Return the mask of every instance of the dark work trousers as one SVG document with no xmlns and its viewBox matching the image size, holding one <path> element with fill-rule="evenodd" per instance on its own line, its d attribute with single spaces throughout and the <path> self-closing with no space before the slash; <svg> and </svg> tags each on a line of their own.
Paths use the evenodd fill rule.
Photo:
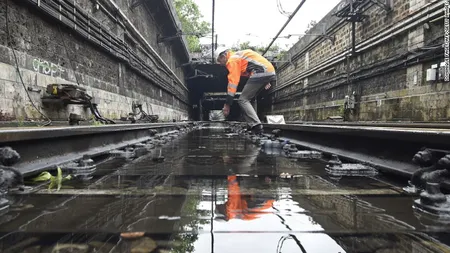
<svg viewBox="0 0 450 253">
<path fill-rule="evenodd" d="M 247 82 L 238 100 L 238 103 L 241 108 L 244 118 L 244 119 L 251 128 L 257 125 L 262 124 L 254 108 L 251 103 L 251 100 L 257 96 L 264 88 L 269 82 L 273 87 L 276 82 L 276 73 L 269 73 L 271 74 L 261 76 L 257 75 L 256 77 L 250 77 Z"/>
</svg>

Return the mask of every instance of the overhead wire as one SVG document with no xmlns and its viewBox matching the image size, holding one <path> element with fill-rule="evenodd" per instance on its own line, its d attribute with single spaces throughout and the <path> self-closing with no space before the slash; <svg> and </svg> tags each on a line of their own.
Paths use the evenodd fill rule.
<svg viewBox="0 0 450 253">
<path fill-rule="evenodd" d="M 272 40 L 268 46 L 266 48 L 262 54 L 263 57 L 268 51 L 273 44 L 277 39 L 281 33 L 282 33 L 285 28 L 290 22 L 303 5 L 306 1 L 307 0 L 302 0 L 291 15 L 290 15 L 288 19 Z"/>
<path fill-rule="evenodd" d="M 293 13 L 290 12 L 286 12 L 283 8 L 281 2 L 281 0 L 276 0 L 277 2 L 277 6 L 279 13 L 288 17 Z"/>
<path fill-rule="evenodd" d="M 7 39 L 7 43 L 10 47 L 15 61 L 15 67 L 19 77 L 21 83 L 24 89 L 31 104 L 37 112 L 47 120 L 42 126 L 46 126 L 51 125 L 52 122 L 50 118 L 43 113 L 35 104 L 29 93 L 27 88 L 23 80 L 23 79 L 22 75 L 20 71 L 19 64 L 16 53 L 11 40 L 11 36 L 9 26 L 9 18 L 8 14 L 9 10 L 8 5 L 8 0 L 5 0 L 5 19 L 6 27 Z"/>
</svg>

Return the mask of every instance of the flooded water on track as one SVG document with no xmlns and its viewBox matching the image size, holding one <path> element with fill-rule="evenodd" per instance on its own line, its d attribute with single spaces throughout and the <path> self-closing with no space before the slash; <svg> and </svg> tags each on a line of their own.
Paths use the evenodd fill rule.
<svg viewBox="0 0 450 253">
<path fill-rule="evenodd" d="M 93 179 L 84 182 L 70 181 L 64 183 L 62 189 L 58 192 L 43 190 L 27 195 L 9 195 L 12 206 L 8 212 L 0 216 L 0 252 L 225 252 L 311 252 L 330 253 L 359 252 L 450 252 L 449 226 L 434 223 L 428 219 L 415 213 L 412 207 L 413 201 L 418 196 L 408 196 L 401 193 L 401 188 L 377 178 L 355 177 L 329 178 L 325 172 L 325 162 L 320 160 L 301 160 L 265 153 L 249 141 L 237 136 L 227 137 L 223 128 L 207 128 L 185 134 L 161 147 L 154 148 L 151 154 L 129 161 L 118 159 L 107 159 L 101 162 Z M 164 161 L 158 162 L 153 159 L 164 155 Z M 286 173 L 291 176 L 285 178 L 279 176 Z"/>
</svg>

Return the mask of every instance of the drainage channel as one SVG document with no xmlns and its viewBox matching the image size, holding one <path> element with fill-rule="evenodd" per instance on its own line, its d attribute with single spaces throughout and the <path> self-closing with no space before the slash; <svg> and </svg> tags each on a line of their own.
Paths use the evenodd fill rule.
<svg viewBox="0 0 450 253">
<path fill-rule="evenodd" d="M 387 182 L 373 171 L 340 161 L 334 156 L 335 165 L 356 166 L 362 174 L 347 175 L 341 170 L 333 170 L 333 164 L 322 158 L 320 153 L 298 150 L 293 145 L 278 149 L 275 144 L 259 145 L 252 137 L 231 133 L 229 128 L 209 126 L 181 134 L 164 144 L 156 146 L 149 154 L 134 159 L 123 155 L 97 161 L 95 173 L 89 179 L 64 181 L 59 191 L 38 188 L 30 193 L 11 192 L 8 196 L 11 205 L 0 217 L 0 252 L 234 252 L 346 252 L 450 252 L 450 240 L 448 225 L 432 222 L 412 208 L 417 195 L 407 195 L 403 193 L 401 184 Z"/>
</svg>

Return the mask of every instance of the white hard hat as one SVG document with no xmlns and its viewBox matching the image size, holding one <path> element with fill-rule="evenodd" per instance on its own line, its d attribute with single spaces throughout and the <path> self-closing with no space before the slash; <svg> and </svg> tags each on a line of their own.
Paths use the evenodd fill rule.
<svg viewBox="0 0 450 253">
<path fill-rule="evenodd" d="M 215 50 L 214 55 L 214 57 L 217 59 L 221 53 L 222 53 L 228 50 L 228 48 L 224 47 L 219 47 Z"/>
</svg>

